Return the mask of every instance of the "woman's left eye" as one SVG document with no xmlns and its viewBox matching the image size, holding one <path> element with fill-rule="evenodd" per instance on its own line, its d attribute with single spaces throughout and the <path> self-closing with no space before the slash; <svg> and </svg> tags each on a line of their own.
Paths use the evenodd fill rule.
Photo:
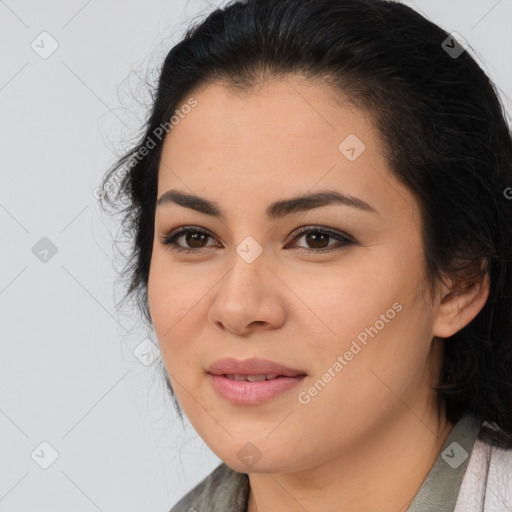
<svg viewBox="0 0 512 512">
<path fill-rule="evenodd" d="M 309 228 L 303 229 L 298 233 L 295 234 L 294 241 L 304 237 L 306 242 L 310 247 L 299 246 L 300 249 L 305 249 L 310 252 L 325 252 L 342 248 L 346 246 L 355 244 L 355 241 L 347 235 L 325 228 L 316 227 L 318 228 Z M 337 243 L 329 244 L 329 240 L 337 241 Z"/>
<path fill-rule="evenodd" d="M 295 232 L 292 241 L 303 239 L 309 246 L 296 246 L 300 251 L 304 251 L 312 253 L 326 252 L 342 248 L 356 243 L 352 238 L 347 235 L 341 233 L 327 228 L 317 227 L 310 227 L 306 228 L 300 228 L 299 232 Z M 184 228 L 180 228 L 163 237 L 162 243 L 172 249 L 179 252 L 194 253 L 206 248 L 211 247 L 211 245 L 201 245 L 213 236 L 202 228 L 188 227 Z M 180 238 L 184 239 L 186 246 L 176 243 Z M 336 243 L 328 243 L 332 241 Z"/>
</svg>

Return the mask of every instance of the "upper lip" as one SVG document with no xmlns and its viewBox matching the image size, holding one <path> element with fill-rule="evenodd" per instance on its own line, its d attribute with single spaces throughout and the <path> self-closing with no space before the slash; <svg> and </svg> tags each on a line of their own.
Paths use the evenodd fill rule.
<svg viewBox="0 0 512 512">
<path fill-rule="evenodd" d="M 280 363 L 264 359 L 255 358 L 240 360 L 230 357 L 217 360 L 208 368 L 207 372 L 216 375 L 251 375 L 274 374 L 290 377 L 302 375 L 307 375 L 303 370 L 288 367 Z"/>
</svg>

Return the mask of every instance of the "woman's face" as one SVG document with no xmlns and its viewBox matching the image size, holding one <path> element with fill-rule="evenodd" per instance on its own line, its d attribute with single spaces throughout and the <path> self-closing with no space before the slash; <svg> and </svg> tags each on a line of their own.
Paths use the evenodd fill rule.
<svg viewBox="0 0 512 512">
<path fill-rule="evenodd" d="M 383 143 L 368 117 L 358 110 L 335 104 L 327 89 L 301 78 L 272 81 L 248 93 L 232 92 L 220 84 L 210 85 L 192 95 L 198 103 L 174 126 L 165 139 L 158 177 L 158 199 L 171 190 L 199 198 L 185 205 L 176 195 L 160 202 L 155 213 L 155 233 L 148 287 L 150 310 L 165 366 L 178 400 L 194 428 L 215 453 L 232 468 L 241 472 L 282 472 L 309 468 L 353 450 L 384 426 L 405 416 L 425 417 L 436 408 L 435 396 L 429 387 L 435 381 L 440 362 L 440 346 L 432 344 L 436 307 L 431 305 L 425 271 L 418 204 L 409 191 L 393 177 L 384 156 Z M 220 358 L 267 359 L 294 370 L 298 375 L 253 382 L 208 373 Z M 221 368 L 217 373 L 261 376 L 281 372 L 259 365 L 251 368 Z M 174 236 L 174 246 L 164 243 L 173 229 L 190 225 L 190 232 Z M 291 199 L 323 192 L 334 196 L 301 201 Z M 352 198 L 345 201 L 331 199 L 335 196 Z"/>
</svg>

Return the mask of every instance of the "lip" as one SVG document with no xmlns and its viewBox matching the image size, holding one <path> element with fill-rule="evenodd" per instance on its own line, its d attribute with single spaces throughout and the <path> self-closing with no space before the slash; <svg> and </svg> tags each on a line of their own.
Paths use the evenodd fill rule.
<svg viewBox="0 0 512 512">
<path fill-rule="evenodd" d="M 279 394 L 294 388 L 306 377 L 305 375 L 292 377 L 278 377 L 274 379 L 253 382 L 232 380 L 222 375 L 207 374 L 215 391 L 224 399 L 234 404 L 241 405 L 256 405 L 269 400 Z"/>
<path fill-rule="evenodd" d="M 294 388 L 306 377 L 306 373 L 302 370 L 291 368 L 279 363 L 263 359 L 253 358 L 240 361 L 233 358 L 222 358 L 212 364 L 207 371 L 207 375 L 216 391 L 221 397 L 234 404 L 241 405 L 256 405 L 269 400 L 277 395 Z M 234 374 L 243 375 L 277 374 L 277 378 L 261 381 L 236 381 L 225 376 Z"/>
<path fill-rule="evenodd" d="M 240 360 L 230 357 L 217 360 L 208 368 L 207 372 L 214 375 L 228 375 L 232 374 L 247 375 L 276 374 L 288 377 L 294 377 L 307 374 L 302 370 L 288 367 L 280 363 L 269 360 L 257 358 L 252 358 L 239 361 Z"/>
</svg>

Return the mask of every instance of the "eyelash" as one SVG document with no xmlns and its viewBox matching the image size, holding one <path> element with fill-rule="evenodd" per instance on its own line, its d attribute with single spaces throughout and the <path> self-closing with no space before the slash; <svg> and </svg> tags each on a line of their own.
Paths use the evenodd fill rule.
<svg viewBox="0 0 512 512">
<path fill-rule="evenodd" d="M 338 240 L 338 244 L 335 244 L 329 248 L 318 249 L 301 247 L 298 248 L 299 252 L 316 253 L 324 253 L 342 249 L 343 248 L 358 243 L 346 235 L 330 229 L 317 226 L 308 226 L 310 227 L 299 228 L 294 234 L 293 241 L 305 234 L 314 233 L 326 234 L 330 237 Z M 197 248 L 185 248 L 176 244 L 176 240 L 182 235 L 191 233 L 196 234 L 203 234 L 207 236 L 214 237 L 209 232 L 199 227 L 185 226 L 172 231 L 167 235 L 163 236 L 161 240 L 162 244 L 168 246 L 171 250 L 183 253 L 196 253 L 213 246 Z"/>
</svg>

